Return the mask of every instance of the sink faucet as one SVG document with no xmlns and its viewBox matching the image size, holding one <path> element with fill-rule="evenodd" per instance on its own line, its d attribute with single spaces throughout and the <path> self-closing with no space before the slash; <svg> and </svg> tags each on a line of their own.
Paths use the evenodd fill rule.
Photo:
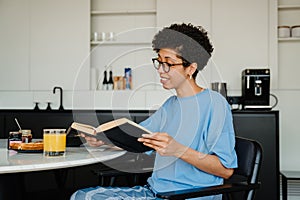
<svg viewBox="0 0 300 200">
<path fill-rule="evenodd" d="M 59 89 L 60 91 L 60 105 L 59 110 L 64 110 L 63 105 L 63 91 L 62 87 L 55 86 L 53 89 L 53 94 L 55 94 L 56 89 Z"/>
</svg>

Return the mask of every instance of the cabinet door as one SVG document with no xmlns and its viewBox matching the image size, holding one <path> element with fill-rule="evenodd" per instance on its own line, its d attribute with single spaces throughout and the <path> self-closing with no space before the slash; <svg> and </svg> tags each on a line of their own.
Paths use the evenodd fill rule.
<svg viewBox="0 0 300 200">
<path fill-rule="evenodd" d="M 0 36 L 0 90 L 29 90 L 29 44 L 28 40 L 29 36 L 29 20 L 28 1 L 10 0 L 0 0 L 0 28 L 1 26 Z"/>
<path fill-rule="evenodd" d="M 20 112 L 16 111 L 16 112 L 7 113 L 5 117 L 4 126 L 5 132 L 4 130 L 5 138 L 9 137 L 8 136 L 8 132 L 18 130 L 18 127 L 14 119 L 17 118 L 21 124 L 22 128 L 26 129 L 30 129 L 32 132 L 33 138 L 39 139 L 43 138 L 43 129 L 52 128 L 60 128 L 67 129 L 74 120 L 73 117 L 72 113 L 54 113 L 48 112 L 50 113 L 43 112 L 45 113 L 39 112 L 40 113 L 34 112 Z"/>
<path fill-rule="evenodd" d="M 0 138 L 6 138 L 4 139 L 8 138 L 5 136 L 9 135 L 5 133 L 4 122 L 5 124 L 5 115 L 1 113 L 0 116 Z"/>
<path fill-rule="evenodd" d="M 212 33 L 215 50 L 213 58 L 216 69 L 216 73 L 212 73 L 212 79 L 216 79 L 220 78 L 227 82 L 228 82 L 228 89 L 241 89 L 241 73 L 243 69 L 250 68 L 265 68 L 269 67 L 269 51 L 268 47 L 269 43 L 269 7 L 268 0 L 254 0 L 250 1 L 244 0 L 229 0 L 225 1 L 213 0 L 212 7 L 212 27 L 213 33 Z M 273 72 L 271 68 L 271 73 Z"/>
<path fill-rule="evenodd" d="M 76 1 L 68 0 L 57 1 L 47 0 L 40 1 L 38 0 L 30 0 L 30 22 L 31 20 L 30 29 L 30 71 L 30 90 L 47 90 L 51 89 L 56 85 L 62 86 L 65 89 L 70 90 L 74 87 L 77 89 L 89 89 L 89 61 L 86 59 L 89 53 L 89 22 L 90 10 L 89 1 L 81 0 Z"/>
<path fill-rule="evenodd" d="M 259 190 L 256 191 L 255 198 L 257 200 L 264 200 L 266 199 L 279 200 L 280 197 L 279 182 L 279 131 L 278 127 L 279 119 L 279 111 L 263 112 L 245 112 L 233 112 L 233 119 L 235 131 L 236 135 L 242 137 L 252 139 L 258 141 L 262 145 L 263 149 L 263 160 L 260 172 L 259 179 L 262 184 Z"/>
</svg>

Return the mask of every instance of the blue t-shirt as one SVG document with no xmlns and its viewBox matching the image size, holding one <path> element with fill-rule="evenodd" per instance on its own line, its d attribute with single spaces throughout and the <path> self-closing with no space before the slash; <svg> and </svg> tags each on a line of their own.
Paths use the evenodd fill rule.
<svg viewBox="0 0 300 200">
<path fill-rule="evenodd" d="M 170 97 L 154 114 L 140 124 L 153 132 L 165 132 L 172 136 L 176 141 L 197 151 L 207 154 L 212 154 L 217 155 L 224 166 L 228 168 L 237 168 L 237 160 L 236 153 L 234 149 L 235 143 L 235 136 L 233 127 L 231 110 L 225 98 L 218 93 L 208 89 L 195 95 L 182 98 L 175 96 Z M 207 173 L 180 159 L 170 156 L 162 156 L 156 154 L 153 173 L 148 182 L 154 192 L 162 192 L 200 187 L 209 186 L 223 183 L 223 179 L 219 177 Z"/>
</svg>

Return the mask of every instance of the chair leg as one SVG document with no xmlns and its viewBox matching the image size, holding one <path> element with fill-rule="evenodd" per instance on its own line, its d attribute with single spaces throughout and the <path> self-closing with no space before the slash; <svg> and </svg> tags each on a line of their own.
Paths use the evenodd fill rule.
<svg viewBox="0 0 300 200">
<path fill-rule="evenodd" d="M 110 177 L 110 181 L 109 186 L 113 186 L 115 182 L 115 178 L 117 177 L 112 176 L 114 177 Z"/>
<path fill-rule="evenodd" d="M 223 194 L 222 199 L 223 200 L 231 200 L 230 195 L 226 193 L 227 194 Z"/>
<path fill-rule="evenodd" d="M 99 176 L 98 180 L 99 178 L 99 185 L 102 186 L 112 186 L 114 182 L 115 181 L 110 180 L 113 178 L 111 177 L 103 176 Z"/>
</svg>

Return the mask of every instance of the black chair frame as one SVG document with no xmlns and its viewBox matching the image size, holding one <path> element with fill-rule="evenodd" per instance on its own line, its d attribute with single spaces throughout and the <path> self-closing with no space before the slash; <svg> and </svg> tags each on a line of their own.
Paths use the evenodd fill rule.
<svg viewBox="0 0 300 200">
<path fill-rule="evenodd" d="M 237 153 L 238 163 L 238 168 L 234 169 L 234 173 L 230 179 L 224 181 L 224 184 L 214 186 L 175 191 L 166 192 L 157 194 L 157 197 L 164 199 L 184 199 L 223 194 L 223 199 L 234 199 L 239 200 L 243 199 L 248 200 L 253 200 L 255 195 L 255 191 L 260 188 L 259 175 L 262 159 L 262 148 L 260 144 L 256 141 L 245 138 L 240 137 L 236 137 L 236 142 L 235 149 Z"/>
</svg>

